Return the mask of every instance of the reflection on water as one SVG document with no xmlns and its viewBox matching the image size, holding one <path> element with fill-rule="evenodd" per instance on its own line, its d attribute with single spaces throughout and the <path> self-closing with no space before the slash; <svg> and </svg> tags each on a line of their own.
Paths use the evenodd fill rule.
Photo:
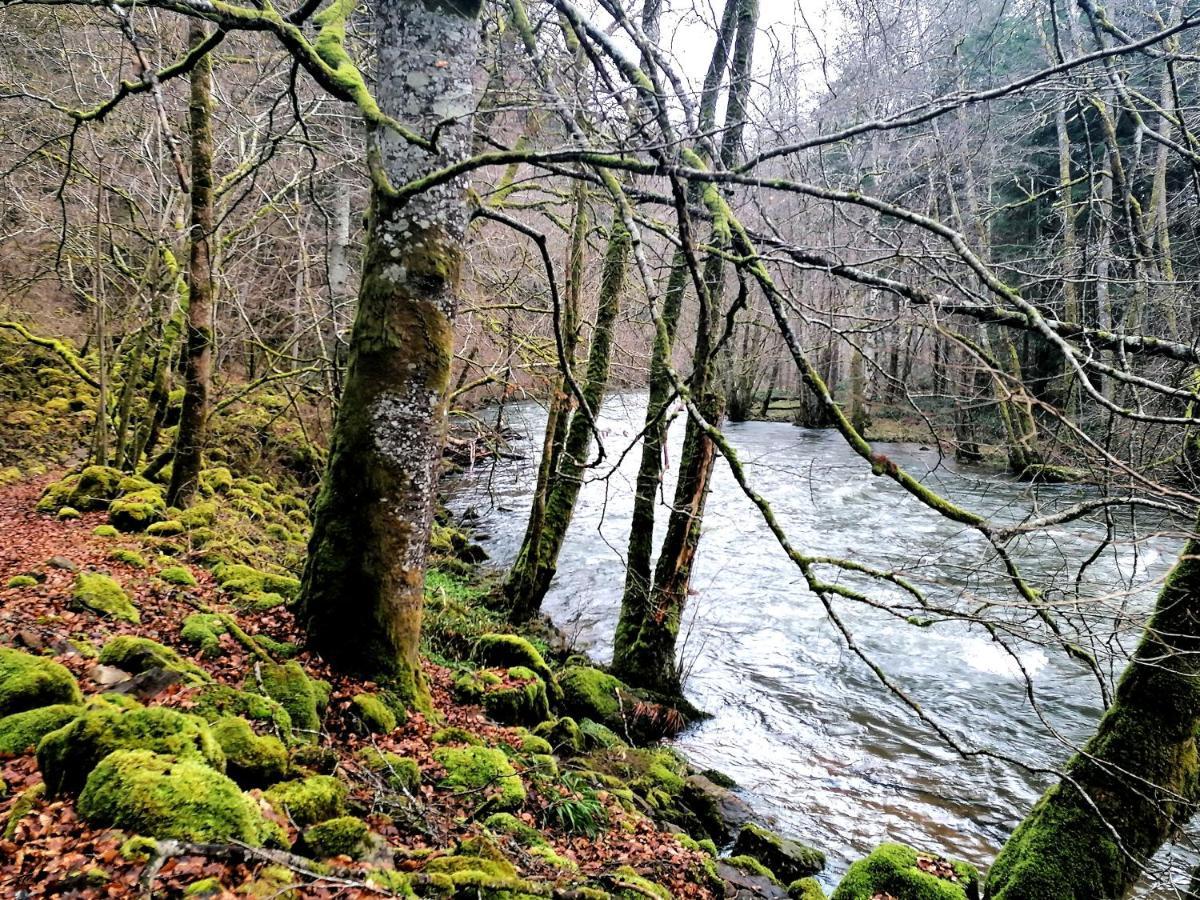
<svg viewBox="0 0 1200 900">
<path fill-rule="evenodd" d="M 1045 788 L 1045 777 L 987 756 L 961 757 L 924 726 L 850 650 L 720 461 L 707 508 L 681 653 L 690 698 L 714 717 L 680 737 L 677 744 L 695 764 L 731 774 L 755 808 L 777 819 L 783 832 L 821 847 L 830 854 L 830 878 L 882 840 L 900 840 L 986 865 L 1012 825 Z M 1094 725 L 1101 705 L 1095 676 L 1047 642 L 1035 616 L 1020 608 L 988 545 L 977 535 L 928 511 L 887 479 L 873 477 L 837 434 L 766 423 L 748 423 L 727 428 L 755 488 L 768 498 L 794 544 L 808 553 L 839 556 L 902 572 L 925 590 L 932 604 L 962 612 L 983 612 L 1008 624 L 1004 647 L 982 629 L 956 621 L 917 627 L 878 609 L 839 600 L 836 608 L 865 652 L 966 747 L 981 747 L 1036 768 L 1058 765 Z M 1127 516 L 1115 525 L 1118 539 L 1099 553 L 1076 585 L 1077 570 L 1094 552 L 1106 529 L 1095 519 L 1068 523 L 1011 543 L 1024 575 L 1062 614 L 1067 629 L 1093 648 L 1111 679 L 1136 637 L 1138 619 L 1179 545 L 1162 522 L 1138 521 L 1136 542 Z M 640 447 L 612 468 L 641 428 L 644 397 L 610 397 L 602 414 L 606 458 L 589 476 L 544 610 L 597 659 L 608 660 L 624 575 L 623 559 Z M 885 453 L 954 501 L 1005 524 L 1049 514 L 1086 496 L 1080 487 L 1032 487 L 947 460 L 920 445 L 888 445 Z M 518 448 L 531 459 L 469 474 L 453 504 L 482 514 L 487 547 L 499 565 L 511 563 L 523 534 L 545 415 L 534 405 L 507 408 L 505 422 L 530 438 Z M 900 593 L 840 576 L 883 602 L 902 603 Z M 667 452 L 670 464 L 678 459 L 682 427 L 677 421 Z M 1026 677 L 1030 679 L 1039 710 L 1028 703 Z"/>
</svg>

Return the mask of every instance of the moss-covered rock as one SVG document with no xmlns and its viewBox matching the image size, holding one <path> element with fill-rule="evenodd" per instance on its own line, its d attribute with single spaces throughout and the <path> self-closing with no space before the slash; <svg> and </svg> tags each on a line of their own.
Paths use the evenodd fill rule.
<svg viewBox="0 0 1200 900">
<path fill-rule="evenodd" d="M 484 827 L 496 835 L 504 835 L 510 837 L 525 848 L 548 845 L 548 841 L 540 831 L 526 824 L 510 813 L 495 813 L 484 820 Z"/>
<path fill-rule="evenodd" d="M 288 757 L 287 750 L 279 739 L 273 736 L 256 734 L 247 721 L 239 717 L 225 717 L 212 726 L 212 733 L 224 753 L 226 761 L 226 773 L 244 788 L 264 787 L 277 783 L 285 777 L 288 769 Z"/>
<path fill-rule="evenodd" d="M 221 588 L 239 597 L 243 597 L 266 593 L 273 593 L 282 596 L 287 600 L 293 600 L 299 594 L 300 582 L 295 577 L 264 572 L 242 564 L 221 564 L 214 569 L 214 574 Z"/>
<path fill-rule="evenodd" d="M 625 722 L 622 707 L 631 708 L 637 702 L 631 690 L 614 676 L 592 667 L 582 666 L 570 666 L 559 675 L 559 683 L 563 693 L 563 703 L 566 713 L 578 720 L 591 719 L 615 731 L 624 732 Z"/>
<path fill-rule="evenodd" d="M 201 501 L 180 512 L 175 518 L 184 528 L 190 531 L 212 525 L 218 516 L 219 508 L 214 501 Z"/>
<path fill-rule="evenodd" d="M 176 758 L 144 750 L 117 750 L 105 757 L 89 775 L 77 804 L 80 815 L 91 824 L 102 827 L 114 827 L 159 838 L 201 842 L 238 840 L 254 846 L 282 843 L 280 830 L 264 819 L 253 800 L 244 795 L 231 779 L 194 758 Z"/>
<path fill-rule="evenodd" d="M 173 756 L 179 759 L 193 759 L 222 772 L 225 765 L 224 754 L 204 719 L 162 707 L 125 709 L 105 704 L 94 706 L 68 724 L 47 734 L 37 746 L 38 764 L 51 795 L 74 794 L 82 788 L 92 770 L 102 759 L 117 750 L 146 750 Z"/>
<path fill-rule="evenodd" d="M 31 575 L 19 574 L 8 579 L 6 586 L 11 589 L 36 586 L 39 581 Z"/>
<path fill-rule="evenodd" d="M 180 673 L 190 683 L 199 684 L 212 680 L 206 671 L 182 657 L 176 650 L 149 639 L 128 635 L 119 635 L 109 640 L 100 651 L 99 662 L 105 665 L 113 666 L 134 674 L 138 674 L 153 668 L 161 668 Z"/>
<path fill-rule="evenodd" d="M 218 898 L 226 893 L 225 886 L 218 877 L 206 877 L 187 886 L 183 892 L 183 896 L 192 900 L 206 900 L 206 898 Z"/>
<path fill-rule="evenodd" d="M 526 791 L 523 782 L 503 752 L 493 748 L 471 746 L 463 748 L 444 747 L 434 751 L 434 759 L 447 770 L 447 774 L 443 784 L 447 787 L 469 791 L 479 791 L 481 799 L 486 799 L 486 807 L 492 810 L 502 811 L 516 809 L 526 800 Z"/>
<path fill-rule="evenodd" d="M 534 734 L 544 738 L 553 748 L 552 752 L 565 756 L 576 755 L 584 750 L 584 738 L 579 726 L 574 719 L 568 716 L 559 718 L 541 723 L 534 728 Z"/>
<path fill-rule="evenodd" d="M 197 582 L 193 574 L 186 568 L 182 566 L 170 566 L 160 571 L 158 577 L 170 584 L 191 587 L 196 586 Z"/>
<path fill-rule="evenodd" d="M 946 860 L 936 855 L 920 853 L 912 848 L 898 844 L 883 844 L 865 858 L 856 862 L 851 866 L 833 894 L 831 900 L 872 900 L 882 893 L 899 900 L 966 900 L 970 889 L 976 897 L 977 872 L 967 863 Z"/>
<path fill-rule="evenodd" d="M 348 815 L 323 821 L 308 828 L 303 832 L 303 847 L 307 854 L 317 859 L 324 859 L 336 856 L 347 856 L 358 859 L 368 848 L 368 839 L 370 832 L 368 825 L 360 819 Z"/>
<path fill-rule="evenodd" d="M 514 667 L 506 670 L 506 680 L 499 685 L 492 686 L 483 693 L 482 704 L 489 717 L 500 724 L 533 726 L 551 718 L 546 684 L 533 670 L 522 667 Z"/>
<path fill-rule="evenodd" d="M 381 751 L 374 747 L 365 747 L 359 752 L 358 756 L 364 767 L 380 776 L 392 789 L 404 793 L 413 793 L 418 789 L 421 779 L 421 770 L 416 760 L 385 751 Z"/>
<path fill-rule="evenodd" d="M 588 750 L 619 749 L 629 746 L 624 739 L 610 728 L 594 720 L 585 718 L 578 725 L 584 748 Z"/>
<path fill-rule="evenodd" d="M 637 898 L 644 900 L 649 897 L 656 897 L 662 900 L 672 900 L 672 896 L 669 890 L 653 881 L 639 874 L 636 870 L 629 866 L 622 866 L 615 871 L 610 879 L 616 889 L 612 895 L 621 900 L 633 900 Z"/>
<path fill-rule="evenodd" d="M 232 487 L 234 480 L 232 472 L 226 467 L 213 467 L 201 471 L 198 479 L 201 492 L 206 495 L 221 494 L 226 492 Z"/>
<path fill-rule="evenodd" d="M 76 577 L 71 596 L 75 604 L 110 619 L 135 624 L 140 623 L 140 614 L 118 582 L 109 576 L 101 573 L 79 573 Z"/>
<path fill-rule="evenodd" d="M 752 856 L 768 867 L 782 882 L 790 882 L 815 875 L 824 869 L 826 856 L 820 851 L 795 841 L 789 840 L 757 825 L 747 824 L 740 831 L 734 845 L 733 854 Z"/>
<path fill-rule="evenodd" d="M 526 639 L 514 634 L 489 633 L 481 636 L 475 644 L 474 653 L 475 658 L 484 665 L 494 667 L 523 667 L 533 671 L 544 681 L 551 699 L 556 703 L 562 699 L 562 693 L 552 671 L 539 651 Z"/>
<path fill-rule="evenodd" d="M 32 709 L 0 718 L 0 755 L 18 755 L 33 750 L 45 735 L 71 722 L 83 712 L 83 706 L 67 704 L 53 704 L 53 705 Z"/>
<path fill-rule="evenodd" d="M 123 532 L 143 532 L 151 525 L 163 519 L 166 506 L 161 490 L 155 486 L 126 494 L 112 501 L 109 506 L 109 523 Z"/>
<path fill-rule="evenodd" d="M 51 659 L 36 656 L 11 648 L 0 648 L 0 716 L 7 716 L 28 710 L 55 704 L 77 705 L 82 702 L 82 695 L 75 679 L 65 667 Z"/>
<path fill-rule="evenodd" d="M 290 715 L 276 700 L 260 694 L 244 691 L 222 684 L 211 684 L 200 688 L 193 697 L 192 712 L 210 722 L 214 723 L 226 717 L 242 717 L 267 725 L 284 739 L 290 738 L 292 728 Z"/>
<path fill-rule="evenodd" d="M 482 746 L 484 742 L 479 736 L 460 727 L 452 726 L 438 730 L 429 738 L 434 745 L 458 744 L 464 744 L 472 746 Z"/>
<path fill-rule="evenodd" d="M 261 693 L 277 701 L 289 714 L 294 734 L 302 739 L 316 740 L 319 735 L 322 715 L 328 703 L 329 687 L 326 683 L 309 677 L 297 662 L 291 661 L 284 664 L 265 663 L 257 665 L 246 677 L 244 688 L 250 692 Z"/>
<path fill-rule="evenodd" d="M 820 883 L 814 878 L 810 877 L 796 880 L 789 884 L 787 888 L 788 897 L 792 900 L 828 900 Z"/>
<path fill-rule="evenodd" d="M 59 520 L 67 521 L 80 519 L 82 514 L 78 509 L 70 506 L 63 506 L 57 511 L 56 516 Z"/>
<path fill-rule="evenodd" d="M 38 508 L 44 511 L 52 511 L 48 507 L 67 505 L 83 511 L 102 510 L 108 508 L 109 504 L 120 492 L 120 483 L 124 474 L 119 470 L 110 467 L 93 465 L 48 486 L 44 492 Z"/>
<path fill-rule="evenodd" d="M 345 815 L 348 788 L 335 777 L 327 775 L 314 775 L 303 779 L 281 782 L 268 789 L 264 796 L 276 810 L 292 819 L 298 826 L 302 827 Z"/>
<path fill-rule="evenodd" d="M 149 861 L 157 850 L 157 841 L 153 838 L 142 835 L 136 835 L 125 840 L 118 849 L 122 858 L 129 861 L 145 863 Z"/>
<path fill-rule="evenodd" d="M 397 719 L 395 714 L 378 695 L 370 693 L 359 693 L 352 699 L 352 708 L 368 732 L 375 734 L 386 734 L 397 728 Z"/>
<path fill-rule="evenodd" d="M 185 531 L 185 527 L 179 520 L 173 519 L 168 519 L 161 521 L 152 523 L 145 530 L 146 534 L 155 537 L 169 537 L 181 534 Z"/>
<path fill-rule="evenodd" d="M 223 649 L 220 638 L 229 631 L 221 616 L 209 613 L 195 613 L 185 617 L 179 636 L 183 641 L 196 648 L 199 655 L 205 658 L 212 659 L 222 655 Z"/>
<path fill-rule="evenodd" d="M 116 528 L 109 524 L 105 523 L 96 526 L 92 532 L 96 537 L 111 538 L 118 537 L 120 534 Z"/>
<path fill-rule="evenodd" d="M 141 553 L 127 548 L 115 548 L 108 555 L 109 560 L 122 563 L 128 565 L 141 569 L 146 569 L 148 565 L 147 561 Z"/>
</svg>

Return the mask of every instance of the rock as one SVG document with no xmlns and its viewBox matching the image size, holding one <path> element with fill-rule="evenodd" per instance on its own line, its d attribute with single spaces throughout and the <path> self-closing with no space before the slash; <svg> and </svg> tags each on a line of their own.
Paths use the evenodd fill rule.
<svg viewBox="0 0 1200 900">
<path fill-rule="evenodd" d="M 213 735 L 225 753 L 227 774 L 243 788 L 266 787 L 282 780 L 288 770 L 288 753 L 282 743 L 275 737 L 257 735 L 245 719 L 238 717 L 227 717 L 218 721 L 212 728 Z"/>
<path fill-rule="evenodd" d="M 464 748 L 443 747 L 434 751 L 434 759 L 447 770 L 447 775 L 443 782 L 445 786 L 470 791 L 478 791 L 481 803 L 491 811 L 507 811 L 520 807 L 526 799 L 525 786 L 506 756 L 501 750 L 485 747 L 469 746 Z"/>
<path fill-rule="evenodd" d="M 0 719 L 0 755 L 19 755 L 33 750 L 45 735 L 71 722 L 83 712 L 83 706 L 65 704 L 55 704 L 10 715 Z"/>
<path fill-rule="evenodd" d="M 489 717 L 499 724 L 534 726 L 551 718 L 546 683 L 533 670 L 522 667 L 514 667 L 506 670 L 507 682 L 487 687 L 482 696 L 482 704 Z"/>
<path fill-rule="evenodd" d="M 729 790 L 721 787 L 702 775 L 693 775 L 686 778 L 681 801 L 698 819 L 707 834 L 720 844 L 727 843 L 733 831 L 750 822 L 753 817 L 753 812 L 747 803 Z"/>
<path fill-rule="evenodd" d="M 11 648 L 0 648 L 0 717 L 55 704 L 67 704 L 76 705 L 82 703 L 82 696 L 75 678 L 65 667 L 53 660 L 36 656 Z"/>
<path fill-rule="evenodd" d="M 576 755 L 584 750 L 584 738 L 579 726 L 573 718 L 565 716 L 554 720 L 541 723 L 534 728 L 534 733 L 548 741 L 552 747 L 552 752 L 565 756 Z"/>
<path fill-rule="evenodd" d="M 213 723 L 228 716 L 238 716 L 269 725 L 282 740 L 291 740 L 291 717 L 275 699 L 220 684 L 204 685 L 194 696 L 192 712 Z"/>
<path fill-rule="evenodd" d="M 973 867 L 965 863 L 947 860 L 935 854 L 922 853 L 904 845 L 890 843 L 881 845 L 867 857 L 852 864 L 833 894 L 831 900 L 872 900 L 880 894 L 886 894 L 897 900 L 978 900 L 978 875 Z"/>
<path fill-rule="evenodd" d="M 267 790 L 264 795 L 268 801 L 277 811 L 293 820 L 298 826 L 302 827 L 345 815 L 348 788 L 335 778 L 328 775 L 315 775 L 303 779 L 278 783 Z"/>
<path fill-rule="evenodd" d="M 140 624 L 140 614 L 118 582 L 109 576 L 101 573 L 81 573 L 76 576 L 72 594 L 74 604 L 104 617 L 133 624 Z"/>
<path fill-rule="evenodd" d="M 785 900 L 789 894 L 776 883 L 766 876 L 745 871 L 718 860 L 716 866 L 718 874 L 726 886 L 725 898 L 736 898 L 736 900 Z"/>
<path fill-rule="evenodd" d="M 185 676 L 177 670 L 160 667 L 152 667 L 108 688 L 108 693 L 133 696 L 141 700 L 148 700 L 158 695 L 170 687 L 183 681 Z"/>
<path fill-rule="evenodd" d="M 793 900 L 827 900 L 825 892 L 819 882 L 814 878 L 809 877 L 797 880 L 788 885 L 788 896 Z"/>
<path fill-rule="evenodd" d="M 47 560 L 47 565 L 53 568 L 56 568 L 70 572 L 78 572 L 79 566 L 72 561 L 60 555 L 56 555 Z"/>
<path fill-rule="evenodd" d="M 84 786 L 91 771 L 102 759 L 117 750 L 147 750 L 183 759 L 194 759 L 219 771 L 225 768 L 225 756 L 206 723 L 198 717 L 161 707 L 128 709 L 104 704 L 92 707 L 69 724 L 46 735 L 37 747 L 38 764 L 50 795 L 75 794 Z"/>
<path fill-rule="evenodd" d="M 327 705 L 329 696 L 329 686 L 324 682 L 310 678 L 296 661 L 292 661 L 285 664 L 257 663 L 245 679 L 244 688 L 248 691 L 265 695 L 275 700 L 288 712 L 294 731 L 300 732 L 301 739 L 315 741 L 319 735 L 322 715 Z"/>
<path fill-rule="evenodd" d="M 281 829 L 264 818 L 252 799 L 243 794 L 232 780 L 197 759 L 178 759 L 145 750 L 117 750 L 103 759 L 89 776 L 77 804 L 80 815 L 91 824 L 101 827 L 112 827 L 157 838 L 199 842 L 241 841 L 254 846 L 287 844 Z"/>
<path fill-rule="evenodd" d="M 790 882 L 815 875 L 824 869 L 826 856 L 820 851 L 795 841 L 786 839 L 766 829 L 754 824 L 746 824 L 739 833 L 732 851 L 734 855 L 748 855 L 758 860 L 768 868 L 783 882 Z"/>
<path fill-rule="evenodd" d="M 523 667 L 533 671 L 544 681 L 551 700 L 556 703 L 562 701 L 562 692 L 553 674 L 542 655 L 529 641 L 517 635 L 509 634 L 489 633 L 480 637 L 474 648 L 474 657 L 483 665 L 493 667 Z"/>
<path fill-rule="evenodd" d="M 127 681 L 133 677 L 133 673 L 114 666 L 98 664 L 89 669 L 88 676 L 98 685 L 104 688 Z"/>
<path fill-rule="evenodd" d="M 101 650 L 98 660 L 101 664 L 118 667 L 136 675 L 154 668 L 167 669 L 177 672 L 192 684 L 200 684 L 212 680 L 207 672 L 184 658 L 175 650 L 150 639 L 126 635 L 120 635 L 109 640 Z"/>
<path fill-rule="evenodd" d="M 337 856 L 348 856 L 356 859 L 361 857 L 368 847 L 370 831 L 368 825 L 361 820 L 350 816 L 342 816 L 308 827 L 303 834 L 303 848 L 313 859 L 325 859 Z"/>
<path fill-rule="evenodd" d="M 378 695 L 370 693 L 361 693 L 353 697 L 352 704 L 353 709 L 368 732 L 374 734 L 385 734 L 394 730 L 397 726 L 397 718 L 395 714 Z"/>
<path fill-rule="evenodd" d="M 118 529 L 127 532 L 144 532 L 150 525 L 163 519 L 166 506 L 161 490 L 155 486 L 128 493 L 112 501 L 109 506 L 109 523 Z"/>
</svg>

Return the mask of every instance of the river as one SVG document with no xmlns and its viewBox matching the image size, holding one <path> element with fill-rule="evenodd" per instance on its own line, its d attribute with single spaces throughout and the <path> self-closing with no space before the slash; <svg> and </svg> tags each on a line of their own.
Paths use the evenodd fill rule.
<svg viewBox="0 0 1200 900">
<path fill-rule="evenodd" d="M 961 757 L 913 714 L 850 649 L 723 463 L 718 459 L 692 583 L 681 654 L 688 698 L 714 717 L 680 735 L 675 744 L 697 767 L 719 769 L 737 780 L 741 794 L 785 834 L 826 850 L 830 863 L 823 878 L 832 885 L 850 862 L 885 840 L 904 842 L 984 866 L 1050 779 L 991 756 Z M 1056 647 L 1018 598 L 982 537 L 928 510 L 887 478 L 876 478 L 836 433 L 773 423 L 745 423 L 726 427 L 754 487 L 767 497 L 797 548 L 902 571 L 942 607 L 970 611 L 990 601 L 989 615 L 1010 624 L 1012 655 L 978 626 L 950 620 L 919 628 L 876 608 L 841 600 L 835 607 L 866 654 L 964 746 L 981 748 L 1035 768 L 1058 766 L 1094 727 L 1102 706 L 1096 677 Z M 1062 611 L 1067 632 L 1093 646 L 1110 681 L 1135 642 L 1141 617 L 1181 543 L 1169 523 L 1139 518 L 1134 529 L 1127 512 L 1114 525 L 1114 540 L 1095 553 L 1106 527 L 1094 517 L 1015 539 L 1010 546 L 1026 580 Z M 544 611 L 578 646 L 603 663 L 609 660 L 624 574 L 624 557 L 640 446 L 626 453 L 643 420 L 645 396 L 629 393 L 608 398 L 599 421 L 607 458 L 589 473 Z M 526 437 L 513 448 L 527 459 L 479 468 L 463 477 L 451 507 L 476 510 L 493 563 L 505 567 L 518 551 L 530 502 L 546 414 L 533 403 L 506 407 L 503 422 Z M 1087 496 L 1080 486 L 1030 486 L 976 466 L 961 466 L 926 445 L 880 444 L 889 457 L 959 504 L 1005 524 L 1051 513 Z M 901 601 L 897 590 L 850 579 L 884 604 Z M 673 425 L 667 459 L 678 460 L 682 421 Z M 1159 860 L 1169 866 L 1177 855 L 1165 850 Z M 1077 584 L 1079 565 L 1095 555 Z"/>
</svg>

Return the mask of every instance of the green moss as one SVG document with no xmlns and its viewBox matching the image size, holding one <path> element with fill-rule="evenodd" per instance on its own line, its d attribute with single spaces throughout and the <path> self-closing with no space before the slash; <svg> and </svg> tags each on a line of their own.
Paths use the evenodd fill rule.
<svg viewBox="0 0 1200 900">
<path fill-rule="evenodd" d="M 627 714 L 639 706 L 638 699 L 626 685 L 615 677 L 595 668 L 584 666 L 571 666 L 560 673 L 558 681 L 563 693 L 563 705 L 565 712 L 578 720 L 590 719 L 601 724 L 619 734 L 625 734 L 633 724 Z"/>
<path fill-rule="evenodd" d="M 292 661 L 285 664 L 260 663 L 247 677 L 244 686 L 246 690 L 266 695 L 277 701 L 289 714 L 294 732 L 299 732 L 304 739 L 316 740 L 319 734 L 322 714 L 328 702 L 328 686 L 323 682 L 310 678 L 297 662 Z"/>
<path fill-rule="evenodd" d="M 549 702 L 545 682 L 532 670 L 522 667 L 515 667 L 507 670 L 508 682 L 517 681 L 516 685 L 509 684 L 491 687 L 483 693 L 482 702 L 486 713 L 497 723 L 509 725 L 536 725 L 550 718 Z"/>
<path fill-rule="evenodd" d="M 304 847 L 311 856 L 320 860 L 336 856 L 348 856 L 357 859 L 367 848 L 367 840 L 370 832 L 366 822 L 348 815 L 323 821 L 306 829 L 303 834 Z"/>
<path fill-rule="evenodd" d="M 215 467 L 200 471 L 199 484 L 202 493 L 209 495 L 225 493 L 232 487 L 234 479 L 231 470 L 225 467 Z"/>
<path fill-rule="evenodd" d="M 315 775 L 300 780 L 281 782 L 269 788 L 265 793 L 266 798 L 276 810 L 292 819 L 297 825 L 302 827 L 344 815 L 348 789 L 335 777 L 324 775 Z"/>
<path fill-rule="evenodd" d="M 109 506 L 109 523 L 123 532 L 141 532 L 162 519 L 166 508 L 160 488 L 154 487 L 132 492 L 113 500 Z"/>
<path fill-rule="evenodd" d="M 196 648 L 200 656 L 211 659 L 218 657 L 223 653 L 220 637 L 229 631 L 220 615 L 206 613 L 195 613 L 186 617 L 180 632 L 180 637 L 183 641 Z"/>
<path fill-rule="evenodd" d="M 113 538 L 118 537 L 120 533 L 116 528 L 109 524 L 102 524 L 95 527 L 92 532 L 95 536 L 107 538 Z"/>
<path fill-rule="evenodd" d="M 78 812 L 89 823 L 102 827 L 115 827 L 159 838 L 201 842 L 238 840 L 254 846 L 278 842 L 278 830 L 264 820 L 253 801 L 242 793 L 232 780 L 196 759 L 165 756 L 146 750 L 117 750 L 104 758 L 90 775 L 77 803 Z"/>
<path fill-rule="evenodd" d="M 180 566 L 172 566 L 162 570 L 159 574 L 160 578 L 171 584 L 183 586 L 196 586 L 197 582 L 195 578 L 187 568 Z"/>
<path fill-rule="evenodd" d="M 188 885 L 183 892 L 183 896 L 189 898 L 199 898 L 218 897 L 225 893 L 225 887 L 219 878 L 213 877 L 207 877 Z"/>
<path fill-rule="evenodd" d="M 46 789 L 44 782 L 39 782 L 23 791 L 15 800 L 10 808 L 8 817 L 4 827 L 3 836 L 4 840 L 12 840 L 21 821 L 32 811 L 45 795 Z"/>
<path fill-rule="evenodd" d="M 795 880 L 787 886 L 788 897 L 792 900 L 827 900 L 826 895 L 819 882 L 813 877 Z"/>
<path fill-rule="evenodd" d="M 495 813 L 484 820 L 484 826 L 494 834 L 511 836 L 519 845 L 527 848 L 548 845 L 548 841 L 541 832 L 527 825 L 510 813 Z"/>
<path fill-rule="evenodd" d="M 75 603 L 104 617 L 133 624 L 140 624 L 140 614 L 118 582 L 109 576 L 99 573 L 81 573 L 76 576 L 72 593 L 72 598 Z"/>
<path fill-rule="evenodd" d="M 373 747 L 365 747 L 358 753 L 359 758 L 367 769 L 380 775 L 392 789 L 404 793 L 413 793 L 418 789 L 421 779 L 421 769 L 415 760 L 392 753 L 379 750 Z"/>
<path fill-rule="evenodd" d="M 631 867 L 627 866 L 622 866 L 613 873 L 611 880 L 616 889 L 612 895 L 621 900 L 644 900 L 648 897 L 657 897 L 663 900 L 672 900 L 672 895 L 666 888 L 644 877 Z M 623 885 L 629 885 L 623 889 Z"/>
<path fill-rule="evenodd" d="M 75 520 L 81 518 L 81 514 L 80 511 L 70 506 L 63 506 L 57 511 L 56 516 L 59 520 Z"/>
<path fill-rule="evenodd" d="M 145 530 L 148 535 L 160 537 L 167 537 L 181 534 L 186 530 L 180 521 L 172 519 L 151 523 Z"/>
<path fill-rule="evenodd" d="M 7 716 L 28 710 L 55 704 L 77 705 L 82 702 L 82 695 L 75 679 L 65 667 L 51 659 L 39 657 L 14 649 L 0 647 L 0 716 Z"/>
<path fill-rule="evenodd" d="M 203 501 L 194 504 L 185 510 L 181 511 L 175 518 L 184 528 L 190 531 L 212 525 L 218 516 L 219 509 L 216 503 L 212 501 Z"/>
<path fill-rule="evenodd" d="M 53 705 L 32 709 L 10 715 L 0 719 L 0 755 L 19 755 L 31 751 L 45 735 L 71 722 L 83 712 L 83 707 L 69 704 L 53 704 Z"/>
<path fill-rule="evenodd" d="M 484 665 L 496 667 L 510 667 L 517 666 L 529 669 L 542 678 L 552 699 L 556 702 L 561 699 L 561 691 L 553 674 L 542 655 L 527 639 L 511 634 L 488 633 L 483 635 L 477 640 L 474 650 L 474 657 Z"/>
<path fill-rule="evenodd" d="M 629 745 L 611 729 L 591 719 L 584 718 L 578 725 L 585 749 L 620 749 Z"/>
<path fill-rule="evenodd" d="M 35 586 L 39 583 L 33 576 L 21 574 L 11 577 L 7 582 L 6 586 L 11 589 Z"/>
<path fill-rule="evenodd" d="M 378 695 L 369 693 L 359 693 L 352 699 L 352 706 L 355 713 L 366 728 L 368 732 L 376 734 L 385 734 L 394 730 L 397 726 L 396 715 Z"/>
<path fill-rule="evenodd" d="M 154 838 L 137 835 L 124 841 L 119 848 L 120 855 L 126 860 L 143 863 L 148 862 L 157 849 L 157 842 Z"/>
<path fill-rule="evenodd" d="M 212 680 L 206 671 L 184 658 L 176 650 L 149 639 L 127 635 L 121 635 L 110 639 L 100 651 L 99 663 L 116 667 L 135 674 L 154 668 L 162 668 L 181 673 L 190 683 L 199 684 Z"/>
<path fill-rule="evenodd" d="M 107 509 L 111 501 L 120 493 L 120 485 L 123 475 L 119 469 L 103 466 L 88 466 L 81 471 L 77 478 L 73 479 L 69 492 L 64 499 L 65 504 L 80 510 L 91 511 Z"/>
<path fill-rule="evenodd" d="M 790 882 L 815 875 L 825 867 L 825 856 L 820 851 L 797 842 L 785 839 L 770 831 L 754 824 L 748 824 L 743 827 L 736 840 L 733 850 L 734 855 L 748 855 L 758 859 L 775 873 L 783 882 Z"/>
<path fill-rule="evenodd" d="M 464 748 L 443 747 L 434 751 L 434 759 L 448 771 L 442 785 L 461 791 L 479 792 L 480 799 L 486 799 L 488 808 L 503 811 L 519 807 L 526 799 L 526 791 L 521 779 L 503 752 L 498 749 L 472 746 Z"/>
<path fill-rule="evenodd" d="M 726 858 L 725 863 L 746 873 L 769 879 L 774 884 L 779 884 L 778 879 L 773 871 L 756 858 L 746 855 L 739 855 Z"/>
<path fill-rule="evenodd" d="M 435 732 L 431 737 L 431 742 L 439 745 L 459 743 L 475 746 L 483 746 L 483 741 L 475 734 L 457 726 L 451 726 Z"/>
<path fill-rule="evenodd" d="M 965 863 L 952 862 L 946 867 L 953 870 L 953 880 L 942 878 L 917 866 L 920 859 L 940 861 L 938 856 L 921 854 L 911 848 L 897 844 L 883 844 L 868 856 L 852 865 L 833 894 L 831 900 L 871 900 L 881 893 L 886 893 L 898 900 L 966 900 L 968 887 L 977 881 L 975 870 Z"/>
<path fill-rule="evenodd" d="M 146 569 L 148 566 L 146 559 L 139 553 L 133 550 L 122 548 L 115 548 L 108 555 L 108 559 L 141 569 Z"/>
<path fill-rule="evenodd" d="M 300 584 L 299 580 L 291 576 L 267 573 L 242 564 L 221 564 L 214 569 L 214 574 L 221 588 L 239 597 L 268 593 L 278 594 L 288 600 L 294 600 L 299 592 Z"/>
<path fill-rule="evenodd" d="M 47 734 L 37 746 L 38 764 L 51 795 L 74 794 L 82 788 L 90 772 L 103 758 L 117 750 L 145 750 L 171 755 L 180 759 L 194 759 L 219 771 L 224 771 L 225 757 L 206 722 L 198 717 L 162 707 L 125 709 L 106 704 L 93 707 L 68 724 Z"/>
<path fill-rule="evenodd" d="M 554 753 L 553 746 L 544 738 L 531 732 L 524 728 L 513 729 L 517 739 L 514 748 L 524 753 L 547 755 Z"/>
<path fill-rule="evenodd" d="M 79 482 L 80 476 L 75 473 L 48 485 L 35 507 L 37 511 L 45 513 L 52 513 L 70 501 L 71 496 Z"/>
<path fill-rule="evenodd" d="M 257 735 L 247 721 L 239 717 L 228 717 L 220 720 L 212 727 L 212 733 L 225 755 L 227 774 L 243 787 L 266 787 L 283 779 L 288 769 L 288 751 L 277 737 Z"/>
<path fill-rule="evenodd" d="M 291 718 L 286 709 L 272 698 L 255 693 L 239 690 L 228 685 L 212 684 L 203 687 L 194 695 L 192 712 L 212 723 L 226 717 L 242 717 L 268 725 L 285 739 L 290 738 L 292 729 Z"/>
</svg>

